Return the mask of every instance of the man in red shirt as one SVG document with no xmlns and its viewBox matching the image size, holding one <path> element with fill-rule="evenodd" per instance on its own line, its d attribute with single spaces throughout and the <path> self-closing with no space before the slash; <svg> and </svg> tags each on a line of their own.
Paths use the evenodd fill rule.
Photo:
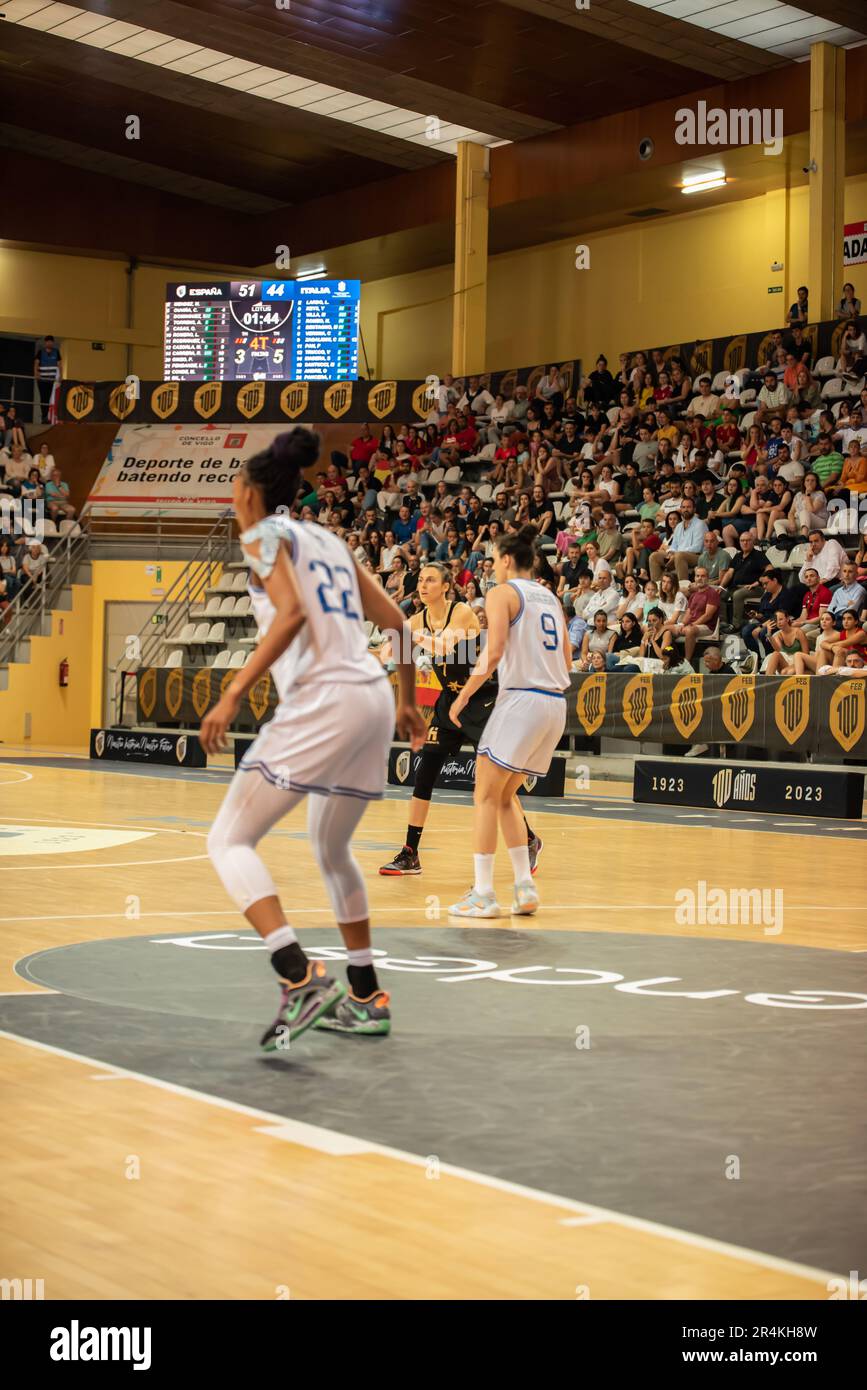
<svg viewBox="0 0 867 1390">
<path fill-rule="evenodd" d="M 351 443 L 350 458 L 355 467 L 361 464 L 369 464 L 372 456 L 378 447 L 378 441 L 372 434 L 369 423 L 365 423 L 362 427 L 361 434 Z"/>
<path fill-rule="evenodd" d="M 691 661 L 697 642 L 701 638 L 710 637 L 717 623 L 721 601 L 719 591 L 709 583 L 708 571 L 702 567 L 696 567 L 694 583 L 691 587 L 682 623 L 673 623 L 669 629 L 675 636 L 683 636 L 685 661 Z"/>
<path fill-rule="evenodd" d="M 793 620 L 793 625 L 803 629 L 806 635 L 811 636 L 819 632 L 820 628 L 819 621 L 821 614 L 830 603 L 832 595 L 830 590 L 821 582 L 817 569 L 809 568 L 804 571 L 804 581 L 807 587 L 800 616 Z"/>
<path fill-rule="evenodd" d="M 740 449 L 742 442 L 742 435 L 737 425 L 734 411 L 726 408 L 723 412 L 723 422 L 715 428 L 715 439 L 717 447 L 724 453 L 734 452 Z"/>
</svg>

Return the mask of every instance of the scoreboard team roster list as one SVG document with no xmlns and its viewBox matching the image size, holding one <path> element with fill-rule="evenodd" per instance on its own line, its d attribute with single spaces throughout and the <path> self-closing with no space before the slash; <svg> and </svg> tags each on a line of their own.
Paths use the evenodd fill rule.
<svg viewBox="0 0 867 1390">
<path fill-rule="evenodd" d="M 352 380 L 358 377 L 358 356 L 360 281 L 243 281 L 168 285 L 165 310 L 164 379 L 177 381 L 318 380 Z"/>
</svg>

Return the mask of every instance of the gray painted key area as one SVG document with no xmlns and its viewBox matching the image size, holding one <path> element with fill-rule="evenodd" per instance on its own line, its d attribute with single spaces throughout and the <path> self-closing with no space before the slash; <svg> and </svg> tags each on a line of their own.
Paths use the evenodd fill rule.
<svg viewBox="0 0 867 1390">
<path fill-rule="evenodd" d="M 394 1031 L 389 1039 L 356 1039 L 309 1031 L 280 1057 L 259 1054 L 258 1036 L 274 1015 L 278 994 L 263 946 L 248 930 L 88 942 L 35 954 L 19 964 L 19 974 L 61 993 L 0 998 L 1 1028 L 103 1061 L 272 1112 L 562 1195 L 835 1271 L 867 1268 L 867 1176 L 863 1106 L 853 1100 L 867 1094 L 867 956 L 762 943 L 629 935 L 437 927 L 380 933 L 379 982 L 392 993 Z M 305 932 L 303 946 L 344 978 L 337 933 Z"/>
</svg>

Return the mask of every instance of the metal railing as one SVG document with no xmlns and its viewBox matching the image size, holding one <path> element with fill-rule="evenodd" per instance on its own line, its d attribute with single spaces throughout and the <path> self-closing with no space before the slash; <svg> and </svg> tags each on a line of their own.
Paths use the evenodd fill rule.
<svg viewBox="0 0 867 1390">
<path fill-rule="evenodd" d="M 135 722 L 135 706 L 129 709 L 131 691 L 134 698 L 136 687 L 135 675 L 139 669 L 163 664 L 164 648 L 175 639 L 188 621 L 191 608 L 203 600 L 206 590 L 214 585 L 216 572 L 240 556 L 240 550 L 233 534 L 233 517 L 228 513 L 212 525 L 199 549 L 179 575 L 138 633 L 127 637 L 125 654 L 113 669 L 114 685 L 112 700 L 115 725 L 123 726 L 126 722 Z"/>
<path fill-rule="evenodd" d="M 37 380 L 31 372 L 29 375 L 0 372 L 0 401 L 5 406 L 14 406 L 20 423 L 40 425 L 47 422 L 48 408 L 42 406 Z"/>
<path fill-rule="evenodd" d="M 17 647 L 33 635 L 44 635 L 47 631 L 46 620 L 58 605 L 63 590 L 74 583 L 76 572 L 82 563 L 88 560 L 90 541 L 85 523 L 79 522 L 77 534 L 72 530 L 54 543 L 49 553 L 49 559 L 42 578 L 28 583 L 15 597 L 0 618 L 0 666 L 15 662 Z"/>
<path fill-rule="evenodd" d="M 83 514 L 87 521 L 95 558 L 125 558 L 136 548 L 146 547 L 149 558 L 159 559 L 167 557 L 181 558 L 195 548 L 194 554 L 222 529 L 231 537 L 232 513 L 224 510 L 215 520 L 214 515 L 178 515 L 178 508 L 155 509 L 150 514 L 125 516 L 95 507 L 87 507 Z"/>
</svg>

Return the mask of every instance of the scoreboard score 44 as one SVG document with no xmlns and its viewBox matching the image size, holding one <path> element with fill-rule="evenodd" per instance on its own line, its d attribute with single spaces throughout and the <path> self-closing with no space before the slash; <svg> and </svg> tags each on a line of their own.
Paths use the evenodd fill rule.
<svg viewBox="0 0 867 1390">
<path fill-rule="evenodd" d="M 354 380 L 358 375 L 358 353 L 360 282 L 351 280 L 306 282 L 245 280 L 202 284 L 168 284 L 166 297 L 164 371 L 166 380 L 221 381 L 273 380 Z"/>
</svg>

